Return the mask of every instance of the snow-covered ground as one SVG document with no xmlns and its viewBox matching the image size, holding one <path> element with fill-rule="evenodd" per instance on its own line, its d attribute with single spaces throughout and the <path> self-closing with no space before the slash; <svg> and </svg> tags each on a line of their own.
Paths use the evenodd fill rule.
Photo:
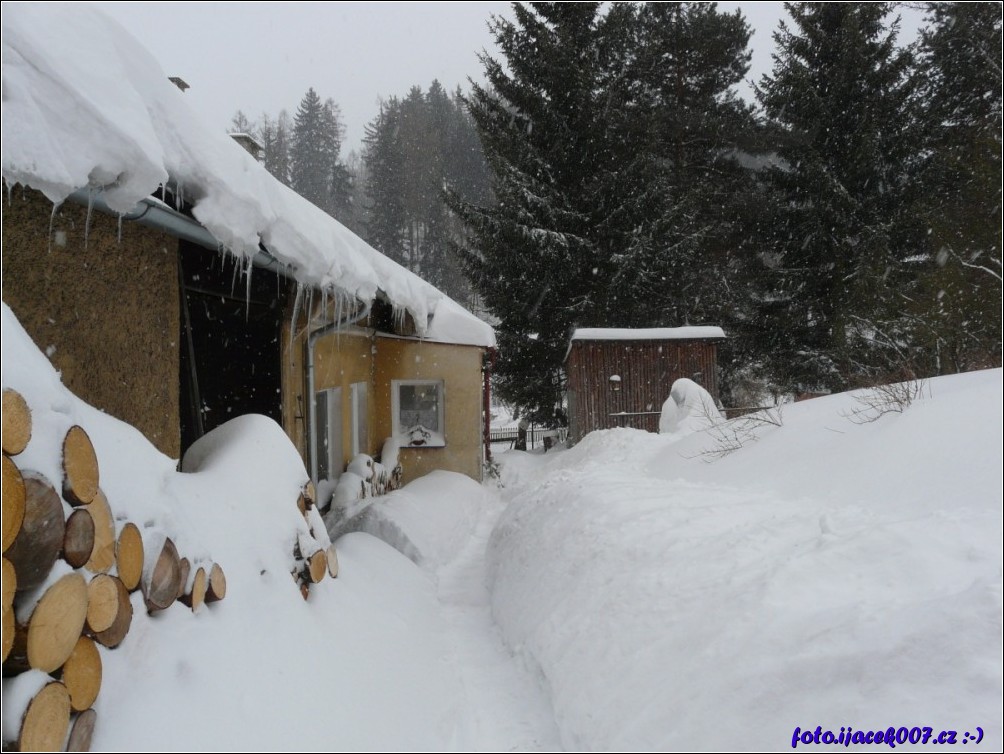
<svg viewBox="0 0 1004 754">
<path fill-rule="evenodd" d="M 510 647 L 545 677 L 565 747 L 579 749 L 651 750 L 774 749 L 790 747 L 795 728 L 840 732 L 841 725 L 863 731 L 915 726 L 973 734 L 981 726 L 991 747 L 1002 745 L 1001 370 L 931 380 L 912 407 L 861 424 L 847 418 L 863 406 L 851 395 L 834 396 L 785 407 L 782 427 L 769 424 L 750 430 L 743 447 L 719 459 L 717 439 L 706 433 L 663 437 L 628 429 L 592 433 L 571 451 L 545 456 L 501 456 L 509 503 L 490 539 L 488 555 L 494 614 Z"/>
<path fill-rule="evenodd" d="M 101 467 L 101 484 L 116 515 L 139 524 L 147 539 L 168 533 L 188 556 L 220 561 L 229 576 L 227 598 L 193 613 L 179 604 L 150 617 L 136 592 L 132 628 L 119 649 L 101 651 L 104 671 L 94 749 L 348 750 L 779 749 L 790 747 L 794 730 L 911 728 L 984 733 L 983 749 L 1000 748 L 1002 732 L 1001 370 L 934 379 L 911 407 L 864 424 L 847 418 L 860 406 L 850 394 L 785 407 L 781 427 L 767 424 L 744 431 L 744 446 L 717 460 L 715 437 L 704 432 L 655 435 L 624 429 L 591 434 L 570 451 L 500 454 L 503 488 L 447 473 L 433 474 L 370 504 L 359 530 L 336 540 L 341 575 L 314 586 L 306 603 L 289 575 L 294 543 L 307 535 L 294 498 L 307 472 L 277 425 L 247 416 L 225 427 L 183 474 L 131 428 L 76 400 L 4 306 L 2 382 L 23 392 L 33 410 L 35 434 L 18 463 L 59 480 L 59 443 L 68 426 L 80 422 L 93 437 Z M 5 678 L 4 738 L 18 721 L 7 718 L 12 682 Z"/>
</svg>

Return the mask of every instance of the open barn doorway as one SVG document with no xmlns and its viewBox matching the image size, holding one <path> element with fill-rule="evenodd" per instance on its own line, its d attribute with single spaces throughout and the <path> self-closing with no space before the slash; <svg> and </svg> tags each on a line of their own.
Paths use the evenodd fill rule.
<svg viewBox="0 0 1004 754">
<path fill-rule="evenodd" d="M 182 453 L 201 436 L 232 418 L 250 413 L 263 414 L 281 423 L 281 351 L 282 302 L 287 282 L 272 271 L 252 269 L 250 285 L 234 257 L 213 252 L 186 241 L 180 241 L 179 282 L 181 301 L 180 368 L 181 445 Z"/>
</svg>

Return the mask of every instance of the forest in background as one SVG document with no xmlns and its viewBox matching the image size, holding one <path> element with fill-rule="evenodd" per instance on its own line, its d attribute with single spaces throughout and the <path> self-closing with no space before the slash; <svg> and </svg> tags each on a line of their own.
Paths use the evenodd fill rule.
<svg viewBox="0 0 1004 754">
<path fill-rule="evenodd" d="M 895 3 L 787 4 L 788 17 L 775 33 L 774 69 L 756 84 L 754 103 L 735 94 L 749 67 L 750 27 L 740 12 L 723 13 L 712 3 L 516 3 L 513 20 L 490 20 L 499 54 L 481 56 L 487 83 L 449 92 L 437 81 L 385 100 L 366 129 L 362 154 L 342 155 L 344 131 L 336 103 L 309 89 L 293 115 L 234 116 L 232 130 L 255 135 L 268 170 L 386 254 L 492 321 L 500 339 L 495 375 L 497 394 L 533 421 L 564 424 L 562 361 L 574 327 L 722 325 L 729 337 L 719 356 L 724 403 L 739 406 L 771 394 L 835 391 L 883 381 L 1001 366 L 1001 5 L 996 3 L 927 3 L 926 25 L 915 45 L 900 45 Z"/>
</svg>

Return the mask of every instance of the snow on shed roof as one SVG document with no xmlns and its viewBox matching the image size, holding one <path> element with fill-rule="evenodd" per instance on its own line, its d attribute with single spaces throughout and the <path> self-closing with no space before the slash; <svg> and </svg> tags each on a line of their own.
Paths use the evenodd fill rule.
<svg viewBox="0 0 1004 754">
<path fill-rule="evenodd" d="M 279 182 L 227 135 L 205 123 L 148 52 L 117 23 L 86 4 L 15 4 L 5 4 L 2 22 L 2 177 L 8 186 L 22 184 L 40 190 L 53 202 L 61 202 L 80 189 L 100 190 L 110 208 L 125 213 L 165 184 L 191 204 L 194 217 L 228 250 L 249 259 L 263 246 L 303 285 L 338 289 L 371 301 L 381 289 L 395 306 L 405 309 L 413 316 L 420 335 L 432 340 L 484 346 L 495 345 L 494 330 L 426 282 L 369 246 L 344 226 Z"/>
<path fill-rule="evenodd" d="M 630 340 L 673 340 L 696 339 L 722 339 L 726 337 L 722 328 L 715 326 L 687 326 L 672 328 L 579 328 L 574 331 L 571 340 L 625 341 Z"/>
</svg>

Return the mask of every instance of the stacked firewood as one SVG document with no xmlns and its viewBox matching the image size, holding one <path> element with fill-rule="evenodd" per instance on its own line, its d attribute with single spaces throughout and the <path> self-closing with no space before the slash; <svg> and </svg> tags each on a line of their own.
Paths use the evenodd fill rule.
<svg viewBox="0 0 1004 754">
<path fill-rule="evenodd" d="M 294 565 L 290 574 L 299 587 L 303 598 L 307 599 L 312 585 L 321 582 L 326 574 L 335 579 L 338 574 L 338 564 L 336 552 L 328 537 L 324 523 L 316 503 L 316 492 L 312 482 L 307 482 L 297 499 L 297 506 L 306 523 L 306 531 L 299 531 L 293 550 Z"/>
<path fill-rule="evenodd" d="M 4 389 L 2 412 L 2 507 L 3 677 L 17 676 L 9 688 L 16 711 L 5 709 L 5 717 L 20 716 L 16 740 L 4 741 L 4 749 L 88 751 L 96 719 L 93 707 L 103 680 L 101 653 L 119 647 L 128 633 L 134 613 L 130 593 L 141 590 L 144 607 L 152 614 L 180 601 L 194 610 L 226 596 L 226 578 L 218 563 L 191 563 L 180 556 L 172 539 L 153 529 L 144 535 L 135 524 L 116 520 L 108 500 L 100 487 L 98 461 L 90 438 L 81 426 L 71 426 L 63 441 L 61 493 L 43 474 L 19 467 L 14 458 L 23 452 L 31 439 L 32 415 L 20 393 Z"/>
</svg>

